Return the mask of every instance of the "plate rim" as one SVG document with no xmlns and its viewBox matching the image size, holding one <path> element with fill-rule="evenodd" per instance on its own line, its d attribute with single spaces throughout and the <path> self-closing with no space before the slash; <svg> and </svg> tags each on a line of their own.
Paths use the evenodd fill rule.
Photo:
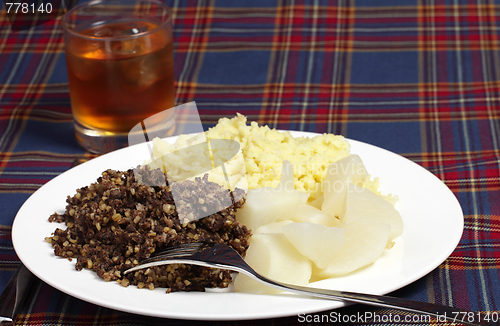
<svg viewBox="0 0 500 326">
<path fill-rule="evenodd" d="M 248 314 L 239 316 L 218 314 L 210 315 L 187 315 L 184 313 L 164 313 L 158 314 L 154 312 L 134 309 L 122 309 L 105 300 L 88 300 L 87 297 L 79 295 L 60 287 L 51 280 L 47 280 L 45 274 L 36 269 L 30 268 L 30 263 L 26 263 L 24 253 L 19 254 L 18 250 L 19 246 L 19 232 L 17 231 L 19 222 L 18 216 L 27 209 L 30 203 L 30 199 L 38 193 L 39 195 L 45 189 L 47 184 L 53 184 L 65 179 L 64 178 L 70 170 L 83 171 L 91 164 L 88 163 L 99 165 L 100 161 L 105 162 L 107 159 L 102 157 L 110 157 L 118 152 L 133 151 L 140 147 L 145 147 L 147 143 L 141 143 L 127 148 L 123 148 L 103 155 L 95 158 L 74 168 L 64 172 L 50 180 L 31 195 L 22 205 L 15 217 L 12 226 L 12 241 L 14 249 L 20 260 L 29 269 L 39 278 L 51 286 L 67 294 L 90 303 L 126 312 L 155 317 L 166 318 L 171 318 L 191 320 L 210 320 L 214 321 L 231 320 L 247 320 L 265 318 L 275 318 L 291 316 L 301 314 L 315 313 L 331 309 L 336 309 L 346 305 L 338 302 L 326 301 L 329 304 L 318 305 L 318 309 L 313 309 L 309 308 L 302 311 L 286 312 L 261 312 L 257 315 Z M 444 185 L 449 193 L 453 194 L 461 214 L 460 225 L 461 232 L 455 234 L 453 241 L 453 245 L 449 245 L 446 254 L 446 258 L 438 264 L 434 264 L 427 266 L 424 273 L 417 277 L 409 278 L 405 284 L 400 284 L 390 287 L 378 294 L 385 294 L 401 288 L 410 284 L 423 277 L 436 268 L 451 255 L 462 238 L 464 223 L 464 218 L 462 209 L 458 200 L 452 191 L 435 175 L 423 167 L 401 155 L 378 146 L 352 139 L 344 138 L 352 145 L 366 147 L 376 151 L 381 151 L 388 155 L 394 155 L 410 163 L 415 167 L 424 171 Z M 288 130 L 295 137 L 314 137 L 322 134 L 312 132 L 292 131 Z M 166 140 L 172 142 L 178 137 L 167 137 Z M 57 223 L 50 223 L 55 227 L 57 227 Z M 75 190 L 81 186 L 73 186 Z M 277 130 L 284 133 L 287 130 Z M 362 159 L 363 153 L 359 153 Z M 237 295 L 249 295 L 240 293 Z M 101 172 L 108 167 L 104 167 Z M 95 176 L 94 180 L 99 176 Z M 444 252 L 441 256 L 445 256 Z"/>
</svg>

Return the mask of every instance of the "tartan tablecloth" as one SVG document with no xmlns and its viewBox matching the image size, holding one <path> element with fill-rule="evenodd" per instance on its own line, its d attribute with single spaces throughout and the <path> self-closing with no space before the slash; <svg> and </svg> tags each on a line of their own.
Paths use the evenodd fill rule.
<svg viewBox="0 0 500 326">
<path fill-rule="evenodd" d="M 379 146 L 404 156 L 431 171 L 454 192 L 464 210 L 465 224 L 462 239 L 453 254 L 432 272 L 391 295 L 487 313 L 497 313 L 500 309 L 500 37 L 500 0 L 393 0 L 281 1 L 259 0 L 246 1 L 212 0 L 186 1 L 168 0 L 173 12 L 177 105 L 195 100 L 205 128 L 213 126 L 220 117 L 242 113 L 251 120 L 281 129 L 334 133 Z M 10 232 L 13 220 L 22 203 L 46 182 L 68 169 L 75 158 L 83 156 L 91 158 L 75 141 L 68 89 L 61 23 L 58 19 L 29 30 L 12 34 L 3 6 L 0 19 L 0 291 L 20 263 L 12 247 Z M 191 324 L 187 321 L 159 319 L 124 313 L 77 300 L 38 280 L 16 322 L 20 325 L 155 325 Z M 342 315 L 369 311 L 383 315 L 404 315 L 398 311 L 358 305 L 339 309 Z M 295 316 L 270 320 L 242 321 L 232 324 L 304 324 Z M 355 320 L 356 324 L 370 325 L 385 323 L 375 320 Z M 412 325 L 429 324 L 414 320 L 406 323 Z M 206 322 L 213 324 L 228 324 L 224 322 Z"/>
</svg>

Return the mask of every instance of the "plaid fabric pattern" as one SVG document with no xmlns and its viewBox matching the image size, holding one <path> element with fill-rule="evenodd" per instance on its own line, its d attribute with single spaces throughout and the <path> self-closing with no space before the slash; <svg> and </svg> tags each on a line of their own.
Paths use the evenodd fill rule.
<svg viewBox="0 0 500 326">
<path fill-rule="evenodd" d="M 239 1 L 221 0 L 169 1 L 174 17 L 174 27 L 177 104 L 196 101 L 205 128 L 213 126 L 220 117 L 243 113 L 250 119 L 273 128 L 335 133 L 382 147 L 405 156 L 436 174 L 457 195 L 465 215 L 465 228 L 460 244 L 448 259 L 436 269 L 421 279 L 397 291 L 393 295 L 475 311 L 500 312 L 500 73 L 499 30 L 500 0 L 327 0 Z M 49 180 L 68 169 L 74 159 L 83 155 L 93 157 L 77 146 L 73 133 L 60 19 L 29 30 L 12 34 L 4 8 L 0 12 L 0 222 L 0 291 L 18 264 L 10 239 L 10 227 L 17 211 L 29 195 Z M 185 321 L 159 319 L 132 315 L 96 306 L 66 295 L 39 281 L 32 287 L 30 297 L 17 321 L 21 325 L 132 325 L 191 324 Z M 399 315 L 403 319 L 407 313 L 358 305 L 337 310 L 342 315 L 368 311 L 383 315 Z M 287 325 L 301 324 L 296 316 L 271 320 L 237 322 L 242 325 L 263 324 Z M 356 323 L 364 325 L 381 324 L 375 320 L 367 320 Z M 430 324 L 410 319 L 410 325 Z"/>
</svg>

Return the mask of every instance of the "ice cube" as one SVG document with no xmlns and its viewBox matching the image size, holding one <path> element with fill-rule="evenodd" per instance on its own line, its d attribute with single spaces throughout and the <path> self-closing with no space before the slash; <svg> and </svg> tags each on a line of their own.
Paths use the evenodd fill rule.
<svg viewBox="0 0 500 326">
<path fill-rule="evenodd" d="M 88 41 L 78 47 L 72 51 L 68 51 L 66 57 L 68 64 L 68 68 L 76 75 L 78 79 L 88 81 L 94 78 L 102 73 L 103 67 L 99 59 L 101 59 L 105 57 L 104 49 L 102 47 L 102 42 Z"/>
<path fill-rule="evenodd" d="M 113 36 L 113 30 L 105 26 L 101 26 L 103 27 L 96 28 L 93 32 L 93 36 L 98 37 L 109 37 Z"/>
<path fill-rule="evenodd" d="M 157 79 L 157 73 L 151 63 L 151 59 L 146 58 L 142 57 L 128 60 L 124 60 L 122 63 L 122 69 L 123 75 L 122 82 L 126 85 L 124 86 L 132 87 L 136 90 L 144 90 L 152 85 Z"/>
<path fill-rule="evenodd" d="M 138 54 L 143 51 L 143 43 L 144 43 L 142 39 L 131 39 L 129 40 L 122 40 L 114 41 L 112 42 L 111 51 L 115 54 L 119 56 L 129 56 Z"/>
<path fill-rule="evenodd" d="M 133 23 L 127 24 L 127 29 L 115 30 L 114 36 L 127 36 L 134 35 L 148 31 L 149 27 L 146 23 L 139 22 L 135 22 Z"/>
<path fill-rule="evenodd" d="M 74 74 L 79 80 L 88 81 L 93 79 L 102 73 L 102 67 L 97 63 L 92 60 L 81 58 L 74 56 L 67 56 L 68 67 Z"/>
</svg>

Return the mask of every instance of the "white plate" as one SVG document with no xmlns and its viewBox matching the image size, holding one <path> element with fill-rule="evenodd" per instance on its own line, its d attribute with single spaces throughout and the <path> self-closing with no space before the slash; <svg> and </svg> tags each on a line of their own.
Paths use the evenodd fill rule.
<svg viewBox="0 0 500 326">
<path fill-rule="evenodd" d="M 72 262 L 55 256 L 50 245 L 44 241 L 60 224 L 48 222 L 48 218 L 53 212 L 64 212 L 66 196 L 74 194 L 77 188 L 88 185 L 96 180 L 105 169 L 125 170 L 141 164 L 148 154 L 147 144 L 140 144 L 101 156 L 68 171 L 51 180 L 32 195 L 20 209 L 13 224 L 12 237 L 15 250 L 22 262 L 38 277 L 52 286 L 70 295 L 95 304 L 127 312 L 159 317 L 200 320 L 236 320 L 281 317 L 322 311 L 342 307 L 340 302 L 298 296 L 290 294 L 276 295 L 255 295 L 231 292 L 179 293 L 165 294 L 165 289 L 140 290 L 133 286 L 125 288 L 114 282 L 104 282 L 88 269 L 77 273 Z M 314 286 L 340 290 L 385 294 L 400 288 L 422 277 L 434 269 L 451 254 L 460 240 L 463 228 L 463 213 L 455 196 L 438 178 L 420 166 L 400 156 L 383 149 L 356 141 L 350 140 L 352 154 L 359 154 L 365 163 L 369 173 L 380 178 L 382 192 L 396 194 L 400 197 L 397 206 L 404 221 L 405 230 L 391 250 L 385 252 L 380 259 L 368 267 L 344 277 L 334 278 L 317 282 Z M 292 132 L 293 136 L 315 136 L 311 133 Z"/>
</svg>

